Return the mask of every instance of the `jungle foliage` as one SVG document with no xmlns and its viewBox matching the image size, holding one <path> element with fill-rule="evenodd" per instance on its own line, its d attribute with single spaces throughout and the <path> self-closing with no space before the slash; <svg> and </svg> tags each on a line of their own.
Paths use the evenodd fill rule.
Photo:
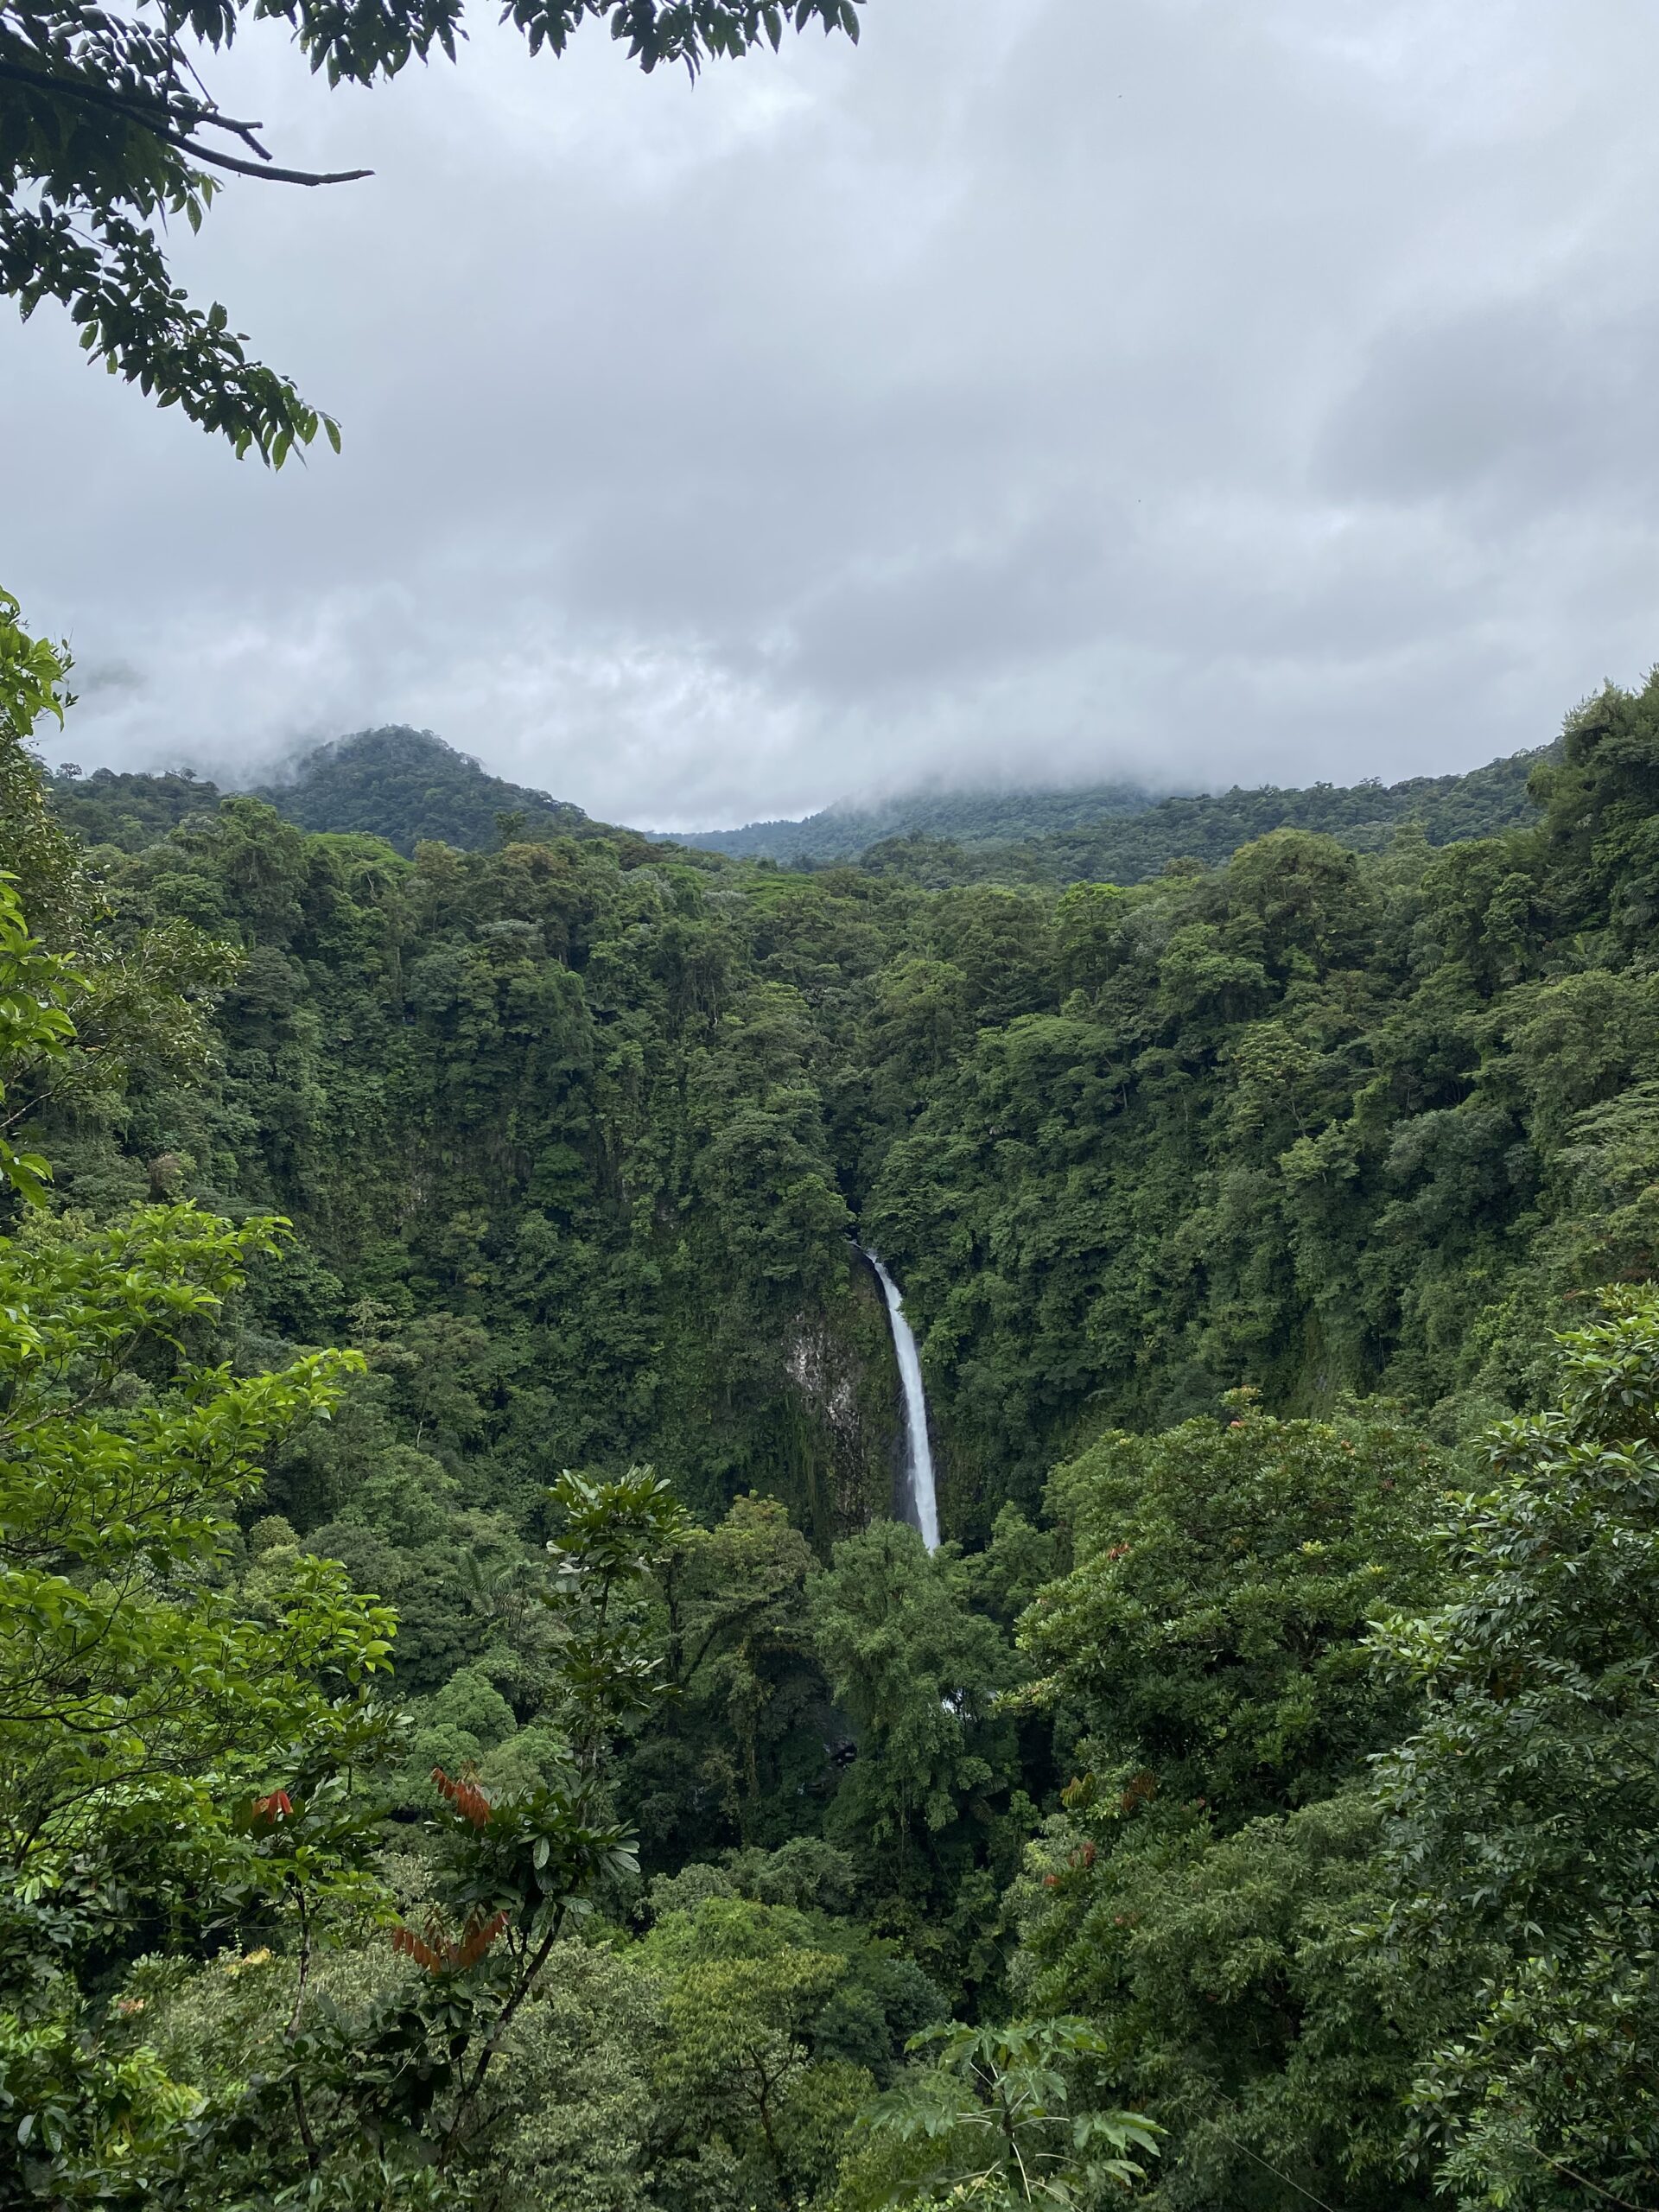
<svg viewBox="0 0 1659 2212">
<path fill-rule="evenodd" d="M 1437 850 L 1417 828 L 1370 855 L 1292 829 L 1138 886 L 918 887 L 864 868 L 780 871 L 598 832 L 508 823 L 492 850 L 304 830 L 247 795 L 188 806 L 163 833 L 78 837 L 25 748 L 65 708 L 62 666 L 0 605 L 0 2205 L 861 2212 L 917 2202 L 1104 2207 L 1130 2191 L 1171 2212 L 1652 2203 L 1659 2186 L 1653 1885 L 1659 1307 L 1650 1284 L 1659 1162 L 1659 687 L 1592 700 L 1534 776 L 1537 822 Z M 893 1511 L 898 1401 L 883 1302 L 855 1235 L 893 1266 L 922 1338 L 949 1541 L 932 1554 Z"/>
</svg>

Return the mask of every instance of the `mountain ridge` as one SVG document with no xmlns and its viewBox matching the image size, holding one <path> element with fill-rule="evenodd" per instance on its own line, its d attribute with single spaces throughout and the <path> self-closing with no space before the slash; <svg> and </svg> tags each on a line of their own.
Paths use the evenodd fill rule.
<svg viewBox="0 0 1659 2212">
<path fill-rule="evenodd" d="M 885 855 L 881 872 L 891 872 L 900 846 L 997 849 L 1008 858 L 1026 856 L 1020 873 L 1036 880 L 1077 880 L 1114 858 L 1128 871 L 1121 880 L 1141 880 L 1172 858 L 1190 857 L 1217 865 L 1242 842 L 1280 827 L 1300 827 L 1332 835 L 1357 849 L 1373 849 L 1408 820 L 1421 819 L 1430 842 L 1439 844 L 1523 824 L 1536 812 L 1525 791 L 1530 771 L 1555 749 L 1548 745 L 1500 758 L 1471 771 L 1384 784 L 1374 778 L 1350 785 L 1230 786 L 1226 791 L 1157 794 L 1128 784 L 1053 790 L 926 792 L 864 810 L 840 804 L 796 821 L 755 822 L 734 830 L 680 834 L 675 842 L 734 857 L 817 866 Z"/>
<path fill-rule="evenodd" d="M 989 880 L 1056 886 L 1080 880 L 1145 881 L 1180 859 L 1217 867 L 1253 839 L 1287 826 L 1326 834 L 1354 850 L 1378 849 L 1411 822 L 1436 846 L 1526 825 L 1537 813 L 1527 782 L 1552 746 L 1513 754 L 1462 774 L 1304 787 L 1236 786 L 1224 793 L 1158 796 L 1134 785 L 1100 785 L 1054 791 L 926 791 L 869 809 L 833 808 L 794 822 L 754 823 L 732 832 L 647 833 L 598 822 L 577 804 L 497 776 L 430 731 L 391 726 L 344 735 L 301 755 L 289 774 L 244 788 L 306 830 L 378 836 L 407 857 L 427 839 L 474 851 L 557 837 L 627 839 L 639 853 L 678 849 L 732 861 L 811 869 L 845 865 L 931 888 Z M 55 811 L 88 842 L 136 851 L 234 793 L 188 772 L 96 772 L 88 777 L 64 767 L 48 779 Z"/>
<path fill-rule="evenodd" d="M 1044 789 L 1006 787 L 979 790 L 933 787 L 866 807 L 844 800 L 808 817 L 755 821 L 730 830 L 660 833 L 694 849 L 721 851 L 734 858 L 830 861 L 854 858 L 889 836 L 910 834 L 1001 842 L 1018 834 L 1050 834 L 1149 811 L 1167 795 L 1128 783 Z"/>
</svg>

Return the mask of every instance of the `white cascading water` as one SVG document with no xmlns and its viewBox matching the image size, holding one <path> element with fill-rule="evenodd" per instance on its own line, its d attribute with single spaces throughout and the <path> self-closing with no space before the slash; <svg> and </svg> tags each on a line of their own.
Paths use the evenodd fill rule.
<svg viewBox="0 0 1659 2212">
<path fill-rule="evenodd" d="M 930 1553 L 937 1548 L 940 1541 L 936 1491 L 927 1422 L 926 1405 L 916 1341 L 904 1313 L 902 1294 L 880 1258 L 868 1249 L 864 1253 L 877 1274 L 885 1295 L 901 1380 L 905 1415 L 906 1516 L 918 1529 Z"/>
</svg>

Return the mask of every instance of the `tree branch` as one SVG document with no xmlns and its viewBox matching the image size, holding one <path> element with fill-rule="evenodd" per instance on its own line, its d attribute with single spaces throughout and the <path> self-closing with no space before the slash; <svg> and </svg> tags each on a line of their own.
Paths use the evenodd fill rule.
<svg viewBox="0 0 1659 2212">
<path fill-rule="evenodd" d="M 369 169 L 321 174 L 274 165 L 252 135 L 258 126 L 225 118 L 211 108 L 199 110 L 182 131 L 174 130 L 172 112 L 162 101 L 149 105 L 93 84 L 0 59 L 0 79 L 13 81 L 59 98 L 89 105 L 118 114 L 138 129 L 193 158 L 238 175 L 310 188 L 362 180 L 374 174 Z M 252 147 L 262 157 L 256 162 L 202 147 L 187 134 L 205 126 L 225 129 Z"/>
<path fill-rule="evenodd" d="M 232 156 L 216 153 L 168 132 L 156 130 L 154 134 L 191 156 L 231 172 L 268 181 L 283 182 L 312 188 L 364 180 L 375 174 L 366 168 L 346 172 L 315 173 L 251 162 Z"/>
<path fill-rule="evenodd" d="M 529 1957 L 484 2043 L 470 2082 L 463 2077 L 455 2107 L 435 2161 L 440 2171 L 443 2171 L 460 2138 L 461 2129 L 482 2088 L 485 2077 L 523 2001 L 530 1993 L 560 1936 L 565 1915 L 563 1902 L 560 1902 L 546 1935 L 533 1955 Z"/>
</svg>

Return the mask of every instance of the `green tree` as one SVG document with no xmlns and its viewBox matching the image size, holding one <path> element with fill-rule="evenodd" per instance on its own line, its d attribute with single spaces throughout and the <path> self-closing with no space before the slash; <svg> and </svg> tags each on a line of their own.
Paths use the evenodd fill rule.
<svg viewBox="0 0 1659 2212">
<path fill-rule="evenodd" d="M 921 2062 L 913 2075 L 868 2108 L 862 2124 L 873 2133 L 927 2147 L 927 2164 L 880 2200 L 888 2204 L 970 2203 L 1001 2208 L 1048 2207 L 1062 2212 L 1097 2201 L 1108 2183 L 1132 2184 L 1145 2171 L 1133 2154 L 1156 2155 L 1158 2130 L 1141 2115 L 1117 2110 L 1073 2110 L 1070 2073 L 1105 2048 L 1097 2032 L 1082 2018 L 1060 2017 L 998 2027 L 952 2024 L 925 2030 L 908 2046 Z"/>
<path fill-rule="evenodd" d="M 1249 1392 L 1236 1394 L 1229 1421 L 1196 1420 L 1151 1438 L 1111 1433 L 1052 1477 L 1049 1508 L 1071 1542 L 1071 1571 L 1039 1592 L 1021 1623 L 1020 1639 L 1042 1677 L 1024 1696 L 1060 1712 L 1073 1732 L 1094 1795 L 1200 1803 L 1222 1827 L 1324 1795 L 1395 1736 L 1410 1708 L 1407 1695 L 1376 1675 L 1366 1638 L 1378 1612 L 1435 1586 L 1426 1519 L 1449 1477 L 1445 1458 L 1401 1419 L 1363 1411 L 1332 1422 L 1285 1421 L 1261 1412 Z"/>
<path fill-rule="evenodd" d="M 671 1980 L 664 2011 L 671 2040 L 659 2076 L 665 2096 L 690 2131 L 720 2130 L 742 2168 L 755 2174 L 747 2187 L 786 2206 L 816 2193 L 824 2177 L 817 2159 L 817 2092 L 833 2090 L 844 2127 L 874 2084 L 856 2069 L 815 2064 L 807 2031 L 842 1975 L 844 1964 L 830 1954 L 791 1948 L 758 1957 L 714 1958 L 688 1962 Z"/>
<path fill-rule="evenodd" d="M 390 1616 L 351 1594 L 339 1569 L 306 1558 L 257 1619 L 218 1570 L 236 1507 L 257 1491 L 265 1451 L 299 1421 L 327 1415 L 349 1356 L 314 1354 L 282 1373 L 240 1378 L 190 1355 L 187 1344 L 239 1284 L 248 1256 L 275 1243 L 272 1224 L 231 1226 L 184 1208 L 151 1209 L 106 1230 L 68 1236 L 50 1228 L 0 1251 L 0 1366 L 6 1408 L 0 1418 L 0 1848 L 26 1885 L 112 1828 L 224 1831 L 238 1797 L 285 1780 L 280 1763 L 317 1754 L 311 1732 L 337 1729 L 349 1745 L 374 1673 L 387 1662 Z M 334 1675 L 343 1704 L 306 1686 Z"/>
<path fill-rule="evenodd" d="M 1421 1434 L 1385 1412 L 1361 1410 L 1329 1423 L 1275 1420 L 1241 1393 L 1227 1421 L 1198 1419 L 1154 1437 L 1109 1435 L 1052 1477 L 1049 1501 L 1073 1563 L 1034 1598 L 1020 1636 L 1044 1675 L 1023 1694 L 1052 1712 L 1076 1765 L 1012 1901 L 1021 1940 L 1011 1980 L 1021 2005 L 1084 2012 L 1099 2024 L 1102 2069 L 1121 2096 L 1154 2112 L 1169 2133 L 1154 2196 L 1173 2209 L 1223 2201 L 1243 2212 L 1289 2212 L 1303 2194 L 1376 2212 L 1411 2200 L 1397 2164 L 1397 2111 L 1411 2075 L 1409 1986 L 1351 1931 L 1379 1909 L 1378 1820 L 1363 1787 L 1367 1758 L 1394 1742 L 1414 1711 L 1410 1690 L 1381 1675 L 1369 1644 L 1371 1622 L 1391 1604 L 1439 1587 L 1427 1530 L 1446 1467 Z"/>
<path fill-rule="evenodd" d="M 707 1888 L 696 1903 L 664 1911 L 641 1948 L 642 1958 L 662 1978 L 670 2041 L 659 2064 L 659 2081 L 678 2144 L 687 2152 L 715 2133 L 736 2163 L 746 2201 L 821 2201 L 833 2183 L 847 2128 L 880 2082 L 891 2079 L 910 2031 L 944 2012 L 940 1994 L 913 1966 L 855 1920 Z M 771 1887 L 805 1855 L 796 1846 L 757 1866 L 760 1854 L 738 1853 L 733 1872 Z M 658 1885 L 657 1897 L 692 1892 L 695 1877 L 720 1881 L 722 1871 L 703 1866 Z"/>
<path fill-rule="evenodd" d="M 676 1694 L 629 1759 L 626 1795 L 638 1809 L 653 1865 L 696 1855 L 730 1836 L 747 1843 L 779 1840 L 802 1821 L 801 1785 L 820 1780 L 824 1752 L 816 1719 L 827 1691 L 813 1647 L 807 1592 L 819 1566 L 806 1541 L 776 1499 L 744 1496 L 713 1529 L 692 1527 L 661 1578 L 664 1666 Z"/>
<path fill-rule="evenodd" d="M 78 842 L 49 810 L 41 763 L 29 747 L 41 721 L 62 718 L 73 701 L 67 688 L 70 663 L 66 650 L 29 634 L 10 595 L 0 589 L 0 868 L 22 905 L 4 908 L 5 1027 L 0 1031 L 0 1130 L 50 1125 L 54 1141 L 110 1125 L 127 1106 L 134 1081 L 199 1082 L 210 1059 L 207 993 L 227 980 L 236 965 L 234 952 L 179 918 L 119 930 Z M 26 1195 L 41 1196 L 41 1155 L 36 1153 Z M 152 1188 L 156 1196 L 175 1194 L 165 1174 Z"/>
<path fill-rule="evenodd" d="M 856 1731 L 856 1748 L 827 1814 L 826 1832 L 851 1853 L 867 1878 L 885 1924 L 906 1934 L 913 1954 L 946 1986 L 993 1982 L 1001 1967 L 995 1942 L 997 1893 L 1015 1867 L 1033 1810 L 1018 1785 L 1018 1733 L 996 1700 L 1020 1675 L 1020 1661 L 995 1621 L 972 1610 L 959 1587 L 952 1547 L 930 1556 L 918 1531 L 903 1522 L 879 1522 L 836 1547 L 830 1568 L 815 1580 L 810 1593 L 815 1644 L 836 1697 Z"/>
<path fill-rule="evenodd" d="M 1427 1701 L 1421 1726 L 1385 1761 L 1381 1775 L 1392 1904 L 1388 1931 L 1406 1970 L 1437 1996 L 1432 2043 L 1414 2090 L 1416 2149 L 1444 2192 L 1466 2206 L 1567 2207 L 1596 2199 L 1644 2204 L 1659 2187 L 1659 2046 L 1655 1884 L 1659 1804 L 1659 1295 L 1649 1287 L 1605 1294 L 1603 1318 L 1560 1338 L 1564 1388 L 1557 1408 L 1492 1432 L 1491 1486 L 1460 1497 L 1446 1541 L 1455 1592 L 1440 1611 L 1389 1621 L 1382 1648 Z"/>
<path fill-rule="evenodd" d="M 814 1638 L 835 1692 L 861 1732 L 860 1751 L 838 1802 L 860 1834 L 899 1866 L 959 1816 L 965 1798 L 1004 1779 L 988 1751 L 1006 1750 L 990 1713 L 993 1698 L 1013 1678 L 1014 1657 L 992 1623 L 970 1612 L 957 1597 L 944 1561 L 928 1554 L 918 1532 L 904 1522 L 881 1522 L 836 1547 L 831 1567 L 811 1586 Z"/>
<path fill-rule="evenodd" d="M 1222 1836 L 1201 1814 L 1134 1809 L 1112 1821 L 1058 1815 L 1048 1823 L 1011 1902 L 1020 1940 L 1010 1980 L 1020 2006 L 1077 2005 L 1099 2024 L 1101 2074 L 1118 2095 L 1155 2114 L 1167 2134 L 1151 2198 L 1168 2212 L 1224 2202 L 1234 2212 L 1291 2212 L 1310 2196 L 1351 2212 L 1395 2212 L 1432 2197 L 1428 2179 L 1401 2171 L 1401 2113 L 1410 2087 L 1423 2009 L 1421 1993 L 1382 1946 L 1356 1933 L 1383 1911 L 1388 1890 L 1377 1863 L 1381 1816 L 1363 1779 L 1287 1815 L 1260 1817 Z"/>
<path fill-rule="evenodd" d="M 302 1948 L 315 1914 L 355 1910 L 378 1895 L 347 1777 L 380 1755 L 385 1732 L 374 1688 L 389 1659 L 391 1615 L 351 1590 L 338 1566 L 298 1554 L 251 1602 L 226 1569 L 239 1543 L 232 1513 L 257 1490 L 263 1454 L 296 1422 L 327 1416 L 347 1360 L 316 1354 L 281 1372 L 237 1378 L 201 1352 L 249 1255 L 271 1247 L 275 1226 L 255 1221 L 238 1229 L 181 1207 L 149 1210 L 99 1232 L 42 1225 L 0 1248 L 0 2104 L 22 2159 L 25 2196 L 125 2196 L 172 2163 L 200 2101 L 169 2082 L 143 2049 L 112 2048 L 102 2004 L 88 2000 L 86 1981 L 149 1935 L 200 1941 L 209 1926 L 300 1909 Z"/>
<path fill-rule="evenodd" d="M 26 1201 L 41 1204 L 51 1169 L 44 1157 L 35 1151 L 18 1151 L 11 1141 L 13 1133 L 39 1098 L 29 1080 L 43 1066 L 61 1060 L 74 1028 L 64 1005 L 79 980 L 61 956 L 45 951 L 30 934 L 22 904 L 10 883 L 0 880 L 0 1173 Z"/>
<path fill-rule="evenodd" d="M 222 306 L 195 308 L 173 281 L 162 239 L 170 219 L 198 228 L 226 175 L 307 187 L 346 184 L 366 171 L 322 174 L 281 166 L 259 138 L 259 125 L 226 112 L 204 85 L 213 56 L 233 41 L 245 16 L 287 21 L 310 68 L 330 84 L 375 85 L 440 52 L 453 61 L 463 31 L 460 1 L 381 0 L 346 15 L 317 0 L 200 0 L 155 18 L 116 16 L 84 0 L 6 0 L 0 10 L 0 289 L 16 298 L 26 317 L 48 299 L 66 308 L 86 351 L 157 400 L 275 465 L 322 431 L 338 447 L 338 426 L 307 404 L 289 380 L 251 359 Z M 519 0 L 508 12 L 532 50 L 561 53 L 585 19 L 601 20 L 645 69 L 682 61 L 694 75 L 707 60 L 744 54 L 764 39 L 777 48 L 787 22 L 858 35 L 854 0 Z"/>
<path fill-rule="evenodd" d="M 638 1470 L 609 1484 L 567 1476 L 551 1502 L 560 1522 L 550 1593 L 560 1644 L 559 1712 L 565 1748 L 550 1780 L 498 1791 L 436 1768 L 423 1855 L 423 1908 L 392 1928 L 391 1955 L 361 1961 L 348 2006 L 332 1990 L 327 1956 L 304 1908 L 303 1808 L 279 1808 L 275 1836 L 294 1839 L 293 1911 L 272 1932 L 293 1962 L 286 2024 L 264 2021 L 242 2067 L 221 2072 L 194 2125 L 186 2164 L 200 2202 L 397 2206 L 466 2203 L 475 2190 L 489 2196 L 492 2146 L 518 2107 L 505 2060 L 557 1948 L 638 1871 L 632 1840 L 611 1802 L 610 1776 L 616 1734 L 662 1690 L 654 1662 L 635 1632 L 641 1592 L 661 1555 L 677 1541 L 680 1515 L 667 1484 Z"/>
</svg>

